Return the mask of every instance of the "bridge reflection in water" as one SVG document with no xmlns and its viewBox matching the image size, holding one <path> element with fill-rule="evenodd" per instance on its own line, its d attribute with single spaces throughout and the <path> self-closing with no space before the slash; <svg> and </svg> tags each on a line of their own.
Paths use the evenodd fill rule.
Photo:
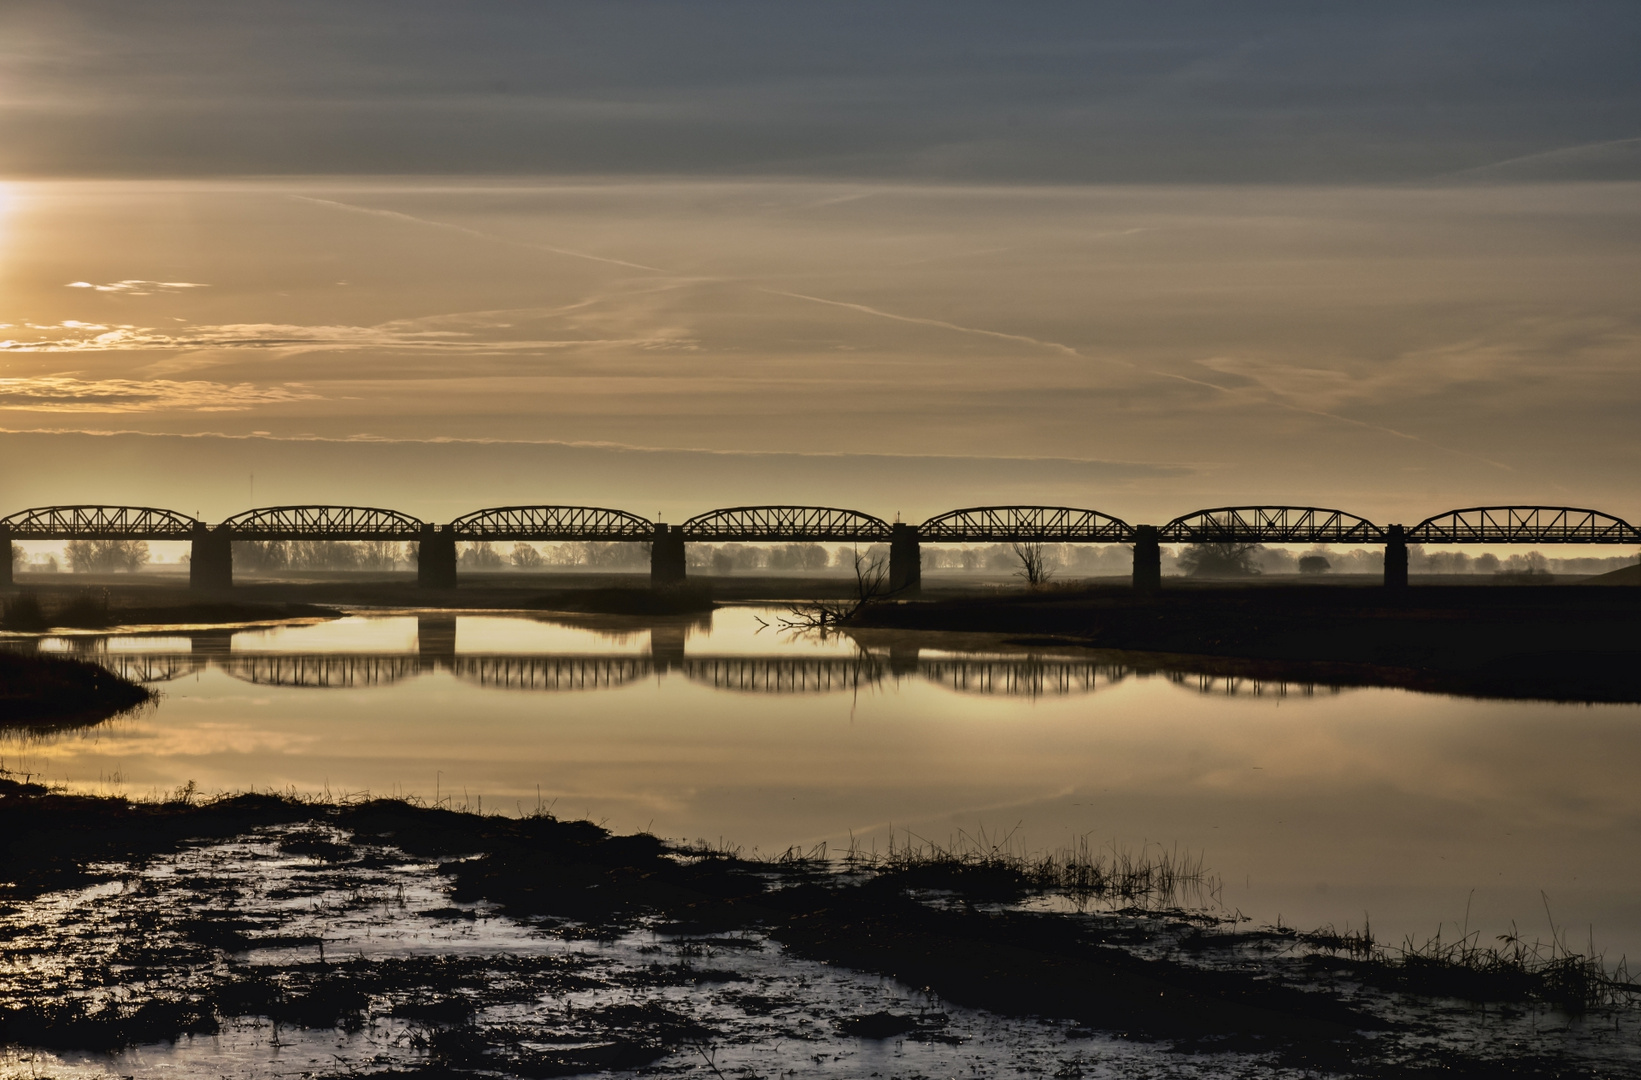
<svg viewBox="0 0 1641 1080">
<path fill-rule="evenodd" d="M 1170 671 L 1107 660 L 1030 655 L 922 656 L 916 647 L 838 655 L 689 655 L 684 651 L 682 627 L 657 627 L 648 653 L 519 655 L 457 653 L 454 618 L 435 616 L 421 618 L 416 653 L 276 652 L 234 651 L 231 631 L 212 631 L 192 636 L 189 651 L 108 650 L 106 639 L 76 638 L 77 653 L 141 684 L 164 683 L 213 668 L 250 684 L 296 688 L 347 689 L 382 687 L 441 671 L 482 687 L 538 692 L 610 690 L 674 674 L 719 691 L 764 694 L 822 694 L 846 692 L 909 681 L 933 683 L 956 693 L 1031 698 L 1087 695 L 1137 676 L 1162 674 L 1176 684 L 1206 694 L 1240 696 L 1333 693 L 1332 687 Z"/>
</svg>

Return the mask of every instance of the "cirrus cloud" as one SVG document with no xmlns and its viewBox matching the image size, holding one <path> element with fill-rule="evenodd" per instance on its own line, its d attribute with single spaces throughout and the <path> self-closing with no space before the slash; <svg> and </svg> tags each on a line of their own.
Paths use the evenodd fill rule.
<svg viewBox="0 0 1641 1080">
<path fill-rule="evenodd" d="M 375 349 L 499 353 L 616 345 L 650 349 L 662 348 L 695 349 L 693 340 L 670 333 L 634 337 L 498 340 L 456 330 L 413 329 L 408 323 L 377 326 L 249 323 L 179 327 L 173 330 L 124 325 L 112 327 L 69 319 L 54 326 L 28 325 L 28 329 L 56 334 L 49 338 L 0 340 L 0 352 L 34 353 L 127 351 Z"/>
<path fill-rule="evenodd" d="M 208 288 L 208 284 L 189 282 L 163 282 L 138 279 L 127 279 L 119 281 L 101 284 L 84 281 L 67 282 L 66 288 L 89 289 L 98 292 L 122 293 L 138 296 L 174 292 L 191 289 Z"/>
<path fill-rule="evenodd" d="M 35 377 L 0 379 L 0 409 L 52 412 L 101 413 L 127 413 L 165 411 L 227 412 L 247 410 L 266 405 L 318 399 L 319 395 L 296 383 L 262 387 L 247 383 L 232 384 L 204 381 L 142 380 L 113 379 L 85 380 L 61 374 Z"/>
</svg>

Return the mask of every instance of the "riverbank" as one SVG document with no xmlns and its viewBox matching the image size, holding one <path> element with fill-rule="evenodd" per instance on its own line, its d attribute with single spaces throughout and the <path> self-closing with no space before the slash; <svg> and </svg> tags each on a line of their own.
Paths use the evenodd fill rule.
<svg viewBox="0 0 1641 1080">
<path fill-rule="evenodd" d="M 1587 1076 L 1638 1064 L 1633 993 L 1572 953 L 1395 955 L 1363 936 L 1251 928 L 1212 908 L 1213 874 L 1188 857 L 1083 850 L 1033 857 L 996 850 L 947 851 L 925 845 L 829 860 L 812 851 L 764 861 L 534 813 L 510 819 L 378 798 L 332 804 L 253 794 L 202 800 L 189 787 L 160 803 L 71 796 L 0 777 L 0 1038 L 11 1061 L 51 1075 L 64 1060 L 126 1072 L 337 1076 L 386 1071 L 398 1076 L 563 1075 L 654 1066 L 689 1075 L 770 1074 L 802 1064 L 816 1074 L 1003 1072 L 1024 1064 L 1048 1076 L 1104 1071 L 1197 1077 L 1301 1071 L 1318 1076 Z"/>
<path fill-rule="evenodd" d="M 959 597 L 873 604 L 859 612 L 850 626 L 864 630 L 987 632 L 1008 635 L 1018 644 L 1073 645 L 1149 656 L 1173 669 L 1255 678 L 1353 685 L 1388 685 L 1435 692 L 1566 701 L 1641 702 L 1641 591 L 1555 586 L 1507 588 L 1428 586 L 1398 591 L 1324 587 L 1250 588 L 1188 584 L 1145 597 L 1124 589 L 1055 589 L 986 597 Z"/>
<path fill-rule="evenodd" d="M 17 654 L 0 651 L 0 729 L 52 729 L 92 725 L 151 701 L 153 692 L 94 663 L 68 658 Z"/>
</svg>

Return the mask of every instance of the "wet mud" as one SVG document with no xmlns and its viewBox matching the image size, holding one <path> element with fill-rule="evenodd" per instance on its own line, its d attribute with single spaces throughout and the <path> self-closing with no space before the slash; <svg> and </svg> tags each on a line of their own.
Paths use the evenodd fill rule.
<svg viewBox="0 0 1641 1080">
<path fill-rule="evenodd" d="M 0 1075 L 541 1076 L 608 1074 L 707 1076 L 988 1076 L 1027 1072 L 1053 1076 L 1603 1076 L 1641 1071 L 1636 1007 L 1626 993 L 1558 999 L 1552 984 L 1472 977 L 1426 984 L 1411 967 L 1377 959 L 1351 939 L 1252 929 L 1185 889 L 1201 875 L 1054 879 L 1023 863 L 937 855 L 888 860 L 787 857 L 762 862 L 540 815 L 506 819 L 382 799 L 338 806 L 259 795 L 146 803 L 66 795 L 8 779 L 0 783 Z"/>
</svg>

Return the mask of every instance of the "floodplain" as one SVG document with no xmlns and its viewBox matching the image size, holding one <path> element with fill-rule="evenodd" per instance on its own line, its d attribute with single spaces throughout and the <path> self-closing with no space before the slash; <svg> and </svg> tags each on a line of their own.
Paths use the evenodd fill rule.
<svg viewBox="0 0 1641 1080">
<path fill-rule="evenodd" d="M 714 592 L 700 611 L 603 611 L 620 581 L 558 591 L 502 583 L 419 604 L 401 582 L 250 585 L 222 604 L 181 608 L 155 590 L 115 590 L 105 626 L 6 632 L 7 653 L 85 660 L 157 693 L 156 702 L 94 724 L 0 735 L 6 773 L 5 1000 L 8 1075 L 540 1075 L 657 1070 L 684 1075 L 997 1075 L 1025 1065 L 1051 1075 L 1511 1075 L 1605 1075 L 1637 1068 L 1637 1001 L 1623 957 L 1641 955 L 1633 849 L 1640 821 L 1641 705 L 1422 688 L 1344 666 L 1089 642 L 1021 606 L 1099 607 L 1069 590 L 884 605 L 868 624 L 820 634 L 782 629 L 792 602 Z M 969 622 L 929 629 L 944 604 Z M 1005 616 L 1052 630 L 1025 636 Z"/>
</svg>

